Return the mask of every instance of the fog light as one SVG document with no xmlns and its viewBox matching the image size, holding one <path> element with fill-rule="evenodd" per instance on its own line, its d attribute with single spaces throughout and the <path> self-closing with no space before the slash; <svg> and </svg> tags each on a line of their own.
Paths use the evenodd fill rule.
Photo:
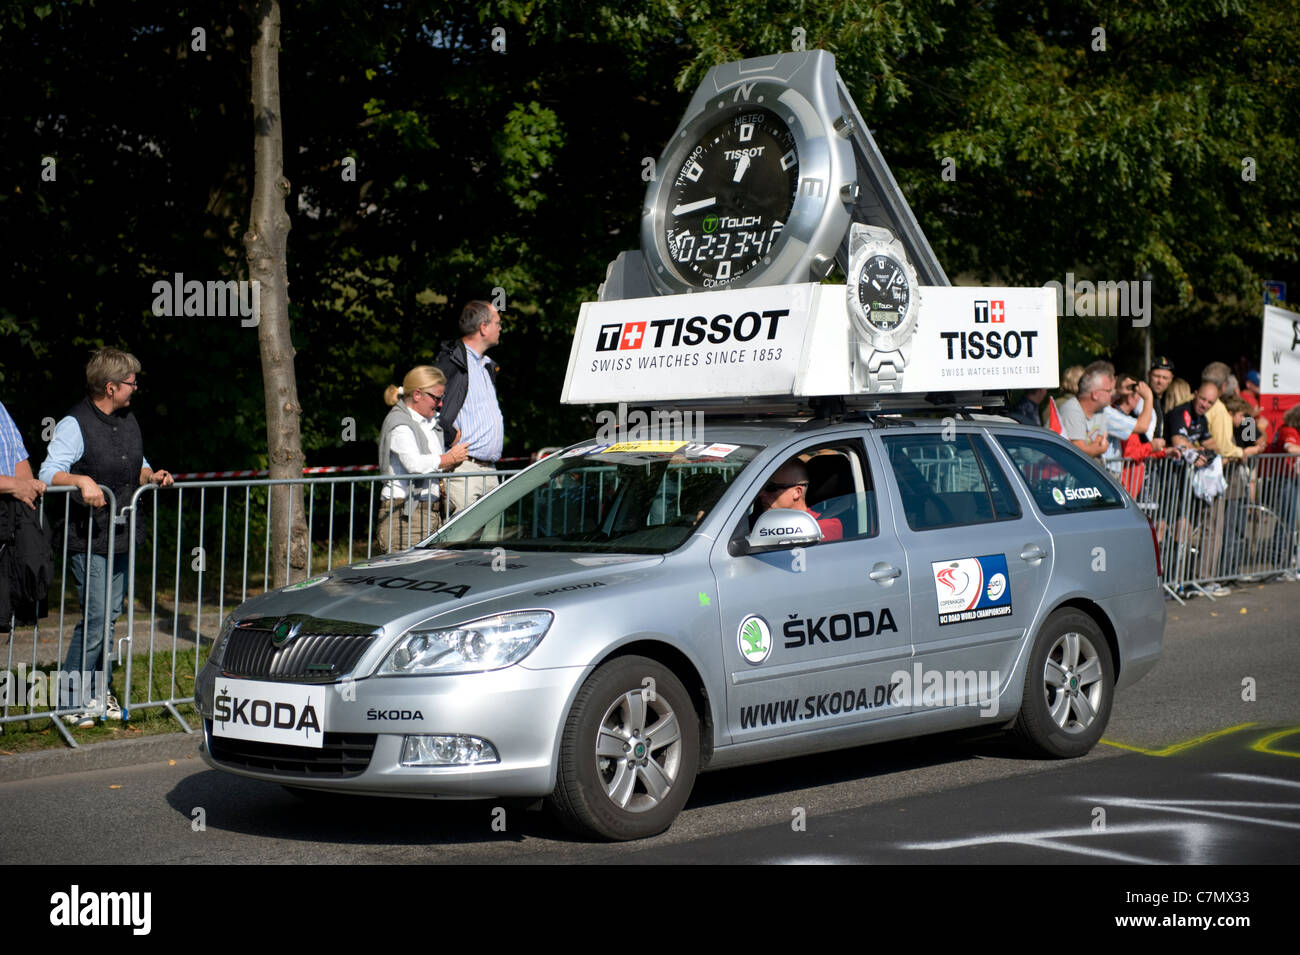
<svg viewBox="0 0 1300 955">
<path fill-rule="evenodd" d="M 490 742 L 476 737 L 461 735 L 435 735 L 405 736 L 401 761 L 402 766 L 437 766 L 486 764 L 499 762 L 498 754 Z"/>
</svg>

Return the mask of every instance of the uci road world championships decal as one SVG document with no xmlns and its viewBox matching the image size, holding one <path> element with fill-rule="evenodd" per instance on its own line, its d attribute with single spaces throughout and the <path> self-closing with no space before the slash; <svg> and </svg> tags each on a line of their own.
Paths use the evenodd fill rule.
<svg viewBox="0 0 1300 955">
<path fill-rule="evenodd" d="M 967 622 L 1012 614 L 1012 608 L 1007 565 L 1004 554 L 932 562 L 932 570 L 935 578 L 939 625 Z"/>
</svg>

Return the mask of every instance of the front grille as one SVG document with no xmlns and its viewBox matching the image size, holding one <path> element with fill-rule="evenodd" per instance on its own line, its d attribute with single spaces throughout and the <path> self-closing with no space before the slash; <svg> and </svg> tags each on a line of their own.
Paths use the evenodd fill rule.
<svg viewBox="0 0 1300 955">
<path fill-rule="evenodd" d="M 348 778 L 361 775 L 368 768 L 375 746 L 376 734 L 325 732 L 323 748 L 300 747 L 215 736 L 212 731 L 212 720 L 204 720 L 210 756 L 217 762 L 235 768 L 305 778 Z"/>
<path fill-rule="evenodd" d="M 273 638 L 277 617 L 262 620 L 246 621 L 235 627 L 228 637 L 221 664 L 224 674 L 234 677 L 305 683 L 331 683 L 349 673 L 375 638 L 374 628 L 340 622 L 309 619 L 303 621 L 298 634 L 283 646 L 276 648 Z"/>
</svg>

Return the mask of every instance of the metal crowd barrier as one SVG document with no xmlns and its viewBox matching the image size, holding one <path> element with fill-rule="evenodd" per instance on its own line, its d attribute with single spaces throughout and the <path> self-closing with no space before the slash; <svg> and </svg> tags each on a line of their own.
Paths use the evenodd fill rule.
<svg viewBox="0 0 1300 955">
<path fill-rule="evenodd" d="M 123 614 L 112 628 L 108 612 L 104 617 L 105 660 L 91 678 L 96 688 L 108 688 L 115 666 L 121 671 L 114 687 L 126 721 L 138 710 L 162 707 L 188 732 L 194 732 L 177 707 L 194 701 L 189 688 L 228 611 L 245 600 L 287 582 L 297 582 L 340 565 L 403 549 L 426 535 L 404 543 L 393 521 L 381 530 L 376 521 L 384 486 L 395 479 L 392 475 L 369 474 L 290 480 L 199 481 L 138 488 L 111 529 L 104 597 L 108 605 L 114 565 L 126 560 Z M 68 552 L 67 517 L 74 487 L 49 488 L 37 507 L 56 522 L 54 581 L 47 609 L 34 623 L 6 621 L 8 636 L 0 694 L 0 725 L 49 718 L 70 747 L 77 745 L 61 717 L 85 712 L 85 705 L 57 706 L 56 686 L 76 618 L 77 599 Z M 402 481 L 441 481 L 440 500 L 421 500 L 422 519 L 412 526 L 435 527 L 441 518 L 449 482 L 509 478 L 515 471 L 476 471 L 465 474 L 402 475 Z M 273 498 L 284 493 L 284 526 L 299 525 L 301 547 L 273 554 Z M 117 538 L 129 535 L 125 554 L 111 554 Z M 145 655 L 143 680 L 137 679 L 135 654 Z M 101 487 L 115 512 L 118 505 L 109 489 Z M 101 694 L 96 713 L 102 720 L 106 708 Z M 143 544 L 136 545 L 137 528 L 143 528 Z M 37 682 L 48 692 L 31 692 Z M 143 681 L 143 693 L 132 688 Z"/>
<path fill-rule="evenodd" d="M 70 486 L 49 487 L 35 505 L 40 521 L 62 521 L 61 543 L 55 545 L 55 573 L 48 598 L 36 609 L 29 636 L 23 634 L 15 614 L 6 622 L 8 635 L 3 685 L 0 689 L 0 725 L 47 718 L 71 748 L 77 746 L 62 717 L 85 713 L 85 701 L 96 693 L 98 714 L 106 712 L 106 691 L 113 658 L 111 614 L 105 611 L 99 637 L 106 650 L 99 670 L 87 672 L 88 606 L 81 607 L 82 645 L 78 660 L 66 660 L 70 646 L 65 649 L 65 623 L 77 620 L 69 608 L 69 590 L 76 594 L 76 581 L 70 581 L 71 566 L 67 534 L 73 494 L 77 489 Z M 128 556 L 115 554 L 119 524 L 115 521 L 109 524 L 103 579 L 103 607 L 108 609 L 115 565 Z M 87 529 L 86 574 L 88 597 L 94 557 L 91 545 L 95 532 L 95 512 L 91 510 Z M 48 624 L 46 637 L 42 637 L 41 619 L 55 616 L 49 605 L 58 598 L 54 647 L 49 647 Z M 111 490 L 99 484 L 111 513 L 116 511 L 116 498 Z"/>
<path fill-rule="evenodd" d="M 1174 458 L 1149 458 L 1143 461 L 1125 461 L 1118 479 L 1152 521 L 1160 547 L 1163 586 L 1178 601 L 1195 592 L 1212 596 L 1205 586 L 1233 581 L 1254 582 L 1296 573 L 1300 565 L 1297 497 L 1300 493 L 1299 458 L 1281 453 L 1221 461 L 1223 482 L 1207 482 L 1195 467 Z"/>
<path fill-rule="evenodd" d="M 134 494 L 128 512 L 130 527 L 144 523 L 147 543 L 144 553 L 132 548 L 127 630 L 147 653 L 146 696 L 122 699 L 125 719 L 134 711 L 163 706 L 189 733 L 194 731 L 176 708 L 194 698 L 178 686 L 178 666 L 192 667 L 191 676 L 196 675 L 228 611 L 253 596 L 288 583 L 298 582 L 347 564 L 407 548 L 428 535 L 420 532 L 405 540 L 393 522 L 376 526 L 384 485 L 394 481 L 393 475 L 370 474 L 282 480 L 204 481 L 178 483 L 168 488 L 142 487 Z M 449 483 L 494 478 L 501 481 L 517 472 L 475 471 L 466 474 L 436 473 L 400 476 L 403 482 L 439 481 L 442 485 L 438 500 L 423 498 L 410 524 L 432 530 L 442 522 Z M 293 533 L 283 554 L 273 553 L 272 523 L 277 506 L 283 511 L 286 528 L 300 527 L 297 550 Z M 136 600 L 148 607 L 146 622 L 136 627 Z M 127 684 L 132 687 L 133 654 L 126 654 Z"/>
</svg>

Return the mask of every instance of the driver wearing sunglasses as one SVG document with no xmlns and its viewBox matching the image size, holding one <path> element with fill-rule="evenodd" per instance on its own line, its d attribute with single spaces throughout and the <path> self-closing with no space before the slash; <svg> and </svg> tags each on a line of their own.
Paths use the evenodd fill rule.
<svg viewBox="0 0 1300 955">
<path fill-rule="evenodd" d="M 818 522 L 824 541 L 839 540 L 843 538 L 842 524 L 838 518 L 821 519 L 818 512 L 807 506 L 806 497 L 810 482 L 808 471 L 797 457 L 782 465 L 770 477 L 758 494 L 758 513 L 773 508 L 783 508 L 807 512 Z"/>
</svg>

